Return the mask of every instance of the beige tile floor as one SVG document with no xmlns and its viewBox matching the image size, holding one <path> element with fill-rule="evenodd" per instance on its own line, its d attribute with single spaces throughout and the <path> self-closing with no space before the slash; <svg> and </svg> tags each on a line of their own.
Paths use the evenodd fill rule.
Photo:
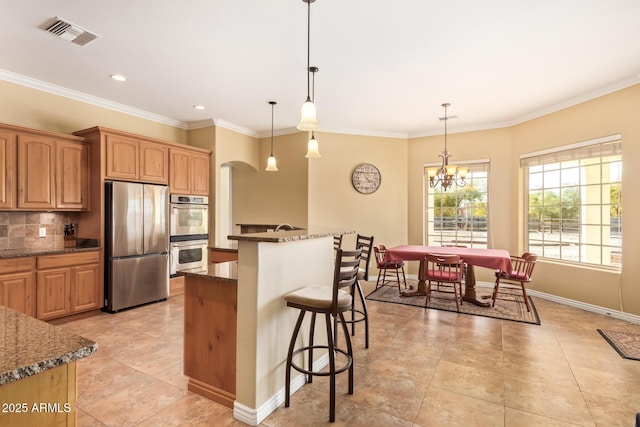
<svg viewBox="0 0 640 427">
<path fill-rule="evenodd" d="M 640 361 L 623 360 L 597 333 L 596 328 L 640 331 L 640 326 L 534 297 L 542 322 L 539 326 L 372 301 L 368 303 L 371 321 L 371 346 L 364 350 L 363 328 L 359 327 L 354 339 L 356 374 L 354 395 L 346 395 L 345 374 L 338 380 L 337 417 L 335 425 L 368 426 L 633 426 L 635 413 L 640 410 Z M 112 315 L 104 314 L 67 323 L 63 327 L 100 343 L 96 354 L 79 362 L 78 426 L 237 426 L 245 425 L 233 419 L 232 411 L 186 390 L 186 379 L 182 374 L 182 343 L 183 297 L 177 296 L 166 301 Z M 263 427 L 328 425 L 328 384 L 325 378 L 316 378 L 293 395 L 291 408 L 280 407 L 263 422 Z M 372 283 L 364 283 L 365 294 L 373 289 Z"/>
</svg>

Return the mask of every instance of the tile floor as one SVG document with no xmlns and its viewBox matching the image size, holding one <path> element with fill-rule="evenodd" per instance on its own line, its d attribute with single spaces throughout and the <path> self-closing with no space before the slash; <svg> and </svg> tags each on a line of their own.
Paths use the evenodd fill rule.
<svg viewBox="0 0 640 427">
<path fill-rule="evenodd" d="M 347 396 L 344 374 L 338 381 L 337 419 L 335 425 L 368 426 L 633 426 L 636 412 L 640 411 L 640 361 L 623 360 L 597 332 L 597 328 L 638 331 L 640 326 L 534 297 L 542 322 L 539 326 L 372 301 L 368 303 L 371 319 L 371 346 L 364 350 L 363 327 L 358 328 L 354 341 L 356 373 L 355 393 Z M 186 390 L 186 379 L 182 374 L 182 341 L 183 297 L 177 296 L 166 301 L 112 315 L 104 314 L 67 323 L 63 327 L 98 342 L 100 346 L 96 354 L 79 362 L 78 426 L 244 426 L 232 417 L 232 411 Z M 328 425 L 328 384 L 325 378 L 316 378 L 293 395 L 291 408 L 280 407 L 263 422 L 263 427 Z M 373 289 L 373 283 L 364 283 L 365 294 Z"/>
</svg>

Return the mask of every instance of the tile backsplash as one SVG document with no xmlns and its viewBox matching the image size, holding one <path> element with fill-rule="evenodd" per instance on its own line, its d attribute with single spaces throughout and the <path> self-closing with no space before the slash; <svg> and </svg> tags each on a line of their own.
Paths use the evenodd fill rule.
<svg viewBox="0 0 640 427">
<path fill-rule="evenodd" d="M 64 225 L 72 223 L 76 229 L 76 236 L 82 231 L 77 229 L 77 225 L 79 213 L 69 212 L 0 212 L 0 250 L 13 249 L 42 249 L 46 250 L 64 248 Z M 39 237 L 39 228 L 46 228 L 46 237 Z"/>
</svg>

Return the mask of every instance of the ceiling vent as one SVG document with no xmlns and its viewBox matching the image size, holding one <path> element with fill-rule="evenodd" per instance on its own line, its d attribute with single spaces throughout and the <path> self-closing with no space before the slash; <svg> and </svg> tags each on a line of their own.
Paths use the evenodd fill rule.
<svg viewBox="0 0 640 427">
<path fill-rule="evenodd" d="M 58 37 L 76 44 L 82 46 L 100 37 L 100 36 L 82 28 L 61 18 L 57 17 L 46 22 L 41 28 L 50 33 Z"/>
</svg>

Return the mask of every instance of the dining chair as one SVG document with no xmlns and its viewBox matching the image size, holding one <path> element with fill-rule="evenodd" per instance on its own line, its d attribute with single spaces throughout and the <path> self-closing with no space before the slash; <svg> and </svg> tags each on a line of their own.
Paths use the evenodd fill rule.
<svg viewBox="0 0 640 427">
<path fill-rule="evenodd" d="M 532 273 L 537 260 L 537 256 L 525 251 L 520 257 L 511 256 L 512 271 L 509 273 L 502 271 L 496 271 L 495 274 L 496 279 L 492 297 L 492 307 L 495 307 L 495 301 L 498 299 L 524 303 L 528 311 L 530 311 L 529 299 L 526 292 L 525 284 L 532 282 Z M 520 290 L 523 297 L 514 293 L 512 289 Z M 500 289 L 501 284 L 503 289 Z"/>
<path fill-rule="evenodd" d="M 456 311 L 459 311 L 459 307 L 462 303 L 462 288 L 463 262 L 458 255 L 427 254 L 424 263 L 424 275 L 427 283 L 425 307 L 428 307 L 429 303 L 432 298 L 441 299 L 452 299 L 447 294 L 453 294 L 456 305 Z M 435 289 L 431 286 L 434 281 L 437 285 Z"/>
<path fill-rule="evenodd" d="M 348 289 L 356 286 L 362 248 L 351 251 L 337 250 L 332 285 L 308 286 L 289 293 L 284 297 L 288 307 L 296 308 L 300 310 L 291 338 L 286 360 L 285 397 L 285 407 L 290 407 L 291 368 L 306 375 L 307 383 L 312 383 L 314 376 L 328 376 L 330 391 L 329 417 L 331 422 L 335 422 L 336 375 L 343 372 L 348 371 L 348 394 L 354 394 L 354 371 L 352 346 L 344 313 L 350 311 L 353 303 L 352 290 Z M 317 314 L 324 314 L 327 342 L 326 346 L 314 343 L 315 322 Z M 329 363 L 329 368 L 313 371 L 314 355 L 314 350 L 325 350 Z M 296 344 L 304 318 L 308 311 L 311 315 L 308 340 L 302 340 L 301 347 L 296 348 Z M 337 327 L 337 322 L 341 326 L 345 339 L 345 348 L 340 348 L 335 345 L 333 328 Z M 301 353 L 306 353 L 307 357 L 305 367 L 304 357 L 294 360 L 294 356 Z M 340 365 L 336 366 L 336 357 L 340 358 Z M 337 319 L 336 323 L 331 319 Z"/>
<path fill-rule="evenodd" d="M 402 275 L 402 281 L 406 290 L 407 287 L 404 266 L 404 262 L 401 260 L 386 260 L 386 247 L 383 245 L 374 246 L 374 251 L 377 267 L 379 271 L 376 286 L 376 290 L 381 287 L 389 284 L 393 282 L 397 283 L 399 295 L 401 292 L 400 272 Z"/>
<path fill-rule="evenodd" d="M 356 249 L 362 249 L 360 264 L 357 275 L 357 281 L 355 285 L 351 287 L 351 295 L 353 299 L 353 305 L 351 310 L 351 314 L 345 322 L 351 324 L 351 335 L 355 336 L 355 323 L 364 322 L 365 326 L 365 348 L 369 348 L 369 319 L 366 301 L 360 282 L 361 280 L 368 281 L 368 273 L 374 238 L 373 236 L 365 236 L 358 234 L 356 240 Z M 359 297 L 359 308 L 357 305 L 355 296 L 356 290 Z M 334 328 L 334 332 L 338 330 Z"/>
</svg>

